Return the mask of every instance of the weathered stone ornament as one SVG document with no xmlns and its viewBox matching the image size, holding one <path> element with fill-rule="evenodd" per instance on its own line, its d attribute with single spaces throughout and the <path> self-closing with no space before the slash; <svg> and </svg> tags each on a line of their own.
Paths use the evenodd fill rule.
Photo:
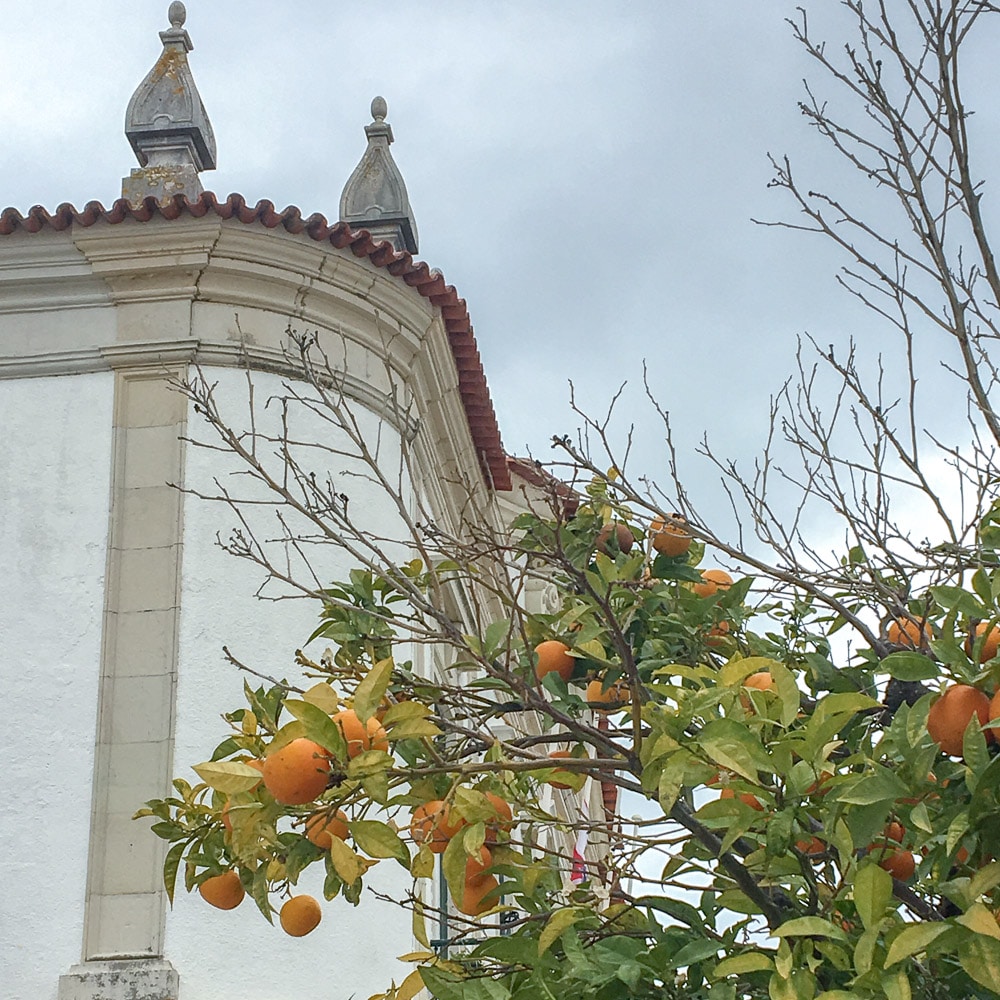
<svg viewBox="0 0 1000 1000">
<path fill-rule="evenodd" d="M 371 103 L 372 123 L 365 127 L 368 145 L 363 157 L 345 185 L 340 202 L 340 219 L 355 229 L 367 229 L 374 238 L 387 240 L 399 251 L 418 252 L 418 239 L 416 223 L 410 206 L 404 181 L 388 147 L 394 141 L 391 126 L 386 122 L 387 104 L 381 96 L 376 96 Z"/>
<path fill-rule="evenodd" d="M 181 193 L 194 201 L 203 191 L 199 176 L 200 171 L 216 167 L 216 147 L 214 134 L 188 64 L 187 55 L 194 47 L 184 26 L 187 14 L 184 4 L 176 0 L 168 8 L 170 28 L 159 33 L 163 46 L 162 54 L 133 95 L 126 111 L 125 132 L 140 164 L 122 183 L 122 196 L 134 205 L 151 196 L 162 204 Z"/>
</svg>

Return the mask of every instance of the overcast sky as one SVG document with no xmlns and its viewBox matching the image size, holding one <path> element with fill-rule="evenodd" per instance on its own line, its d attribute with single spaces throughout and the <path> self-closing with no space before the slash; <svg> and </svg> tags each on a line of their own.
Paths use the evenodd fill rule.
<svg viewBox="0 0 1000 1000">
<path fill-rule="evenodd" d="M 808 330 L 822 343 L 844 342 L 851 333 L 874 345 L 885 335 L 833 282 L 838 257 L 813 237 L 753 225 L 750 217 L 789 218 L 791 205 L 766 187 L 771 173 L 766 153 L 791 154 L 801 176 L 836 177 L 836 170 L 796 109 L 804 75 L 817 76 L 783 22 L 796 5 L 785 0 L 508 0 L 442 0 L 432 5 L 231 0 L 189 0 L 187 26 L 195 45 L 189 61 L 218 138 L 218 170 L 202 175 L 206 188 L 336 217 L 342 187 L 363 152 L 371 97 L 384 95 L 395 135 L 394 154 L 404 176 L 420 231 L 420 257 L 440 269 L 468 302 L 508 452 L 547 455 L 550 435 L 572 430 L 567 383 L 572 379 L 585 410 L 600 411 L 619 382 L 640 383 L 643 360 L 687 447 L 706 430 L 728 455 L 751 455 L 766 426 L 767 399 L 792 369 L 795 337 Z M 114 200 L 135 160 L 121 130 L 127 100 L 161 51 L 157 32 L 167 26 L 166 0 L 34 0 L 29 4 L 3 0 L 4 56 L 0 63 L 0 203 L 19 208 Z M 655 427 L 636 392 L 625 405 L 640 425 L 636 466 L 657 475 L 665 459 Z M 834 0 L 813 0 L 811 17 L 835 15 Z M 828 27 L 831 44 L 843 43 L 835 18 Z"/>
</svg>

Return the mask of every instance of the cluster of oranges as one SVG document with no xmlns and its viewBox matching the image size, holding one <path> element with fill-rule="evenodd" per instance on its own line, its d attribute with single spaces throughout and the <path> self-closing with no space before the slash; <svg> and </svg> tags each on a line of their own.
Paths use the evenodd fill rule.
<svg viewBox="0 0 1000 1000">
<path fill-rule="evenodd" d="M 330 779 L 332 754 L 317 742 L 301 736 L 291 741 L 262 760 L 252 759 L 242 762 L 261 771 L 261 780 L 251 791 L 263 784 L 274 801 L 282 805 L 304 805 L 315 801 L 326 789 Z M 355 710 L 345 709 L 332 716 L 344 739 L 349 759 L 369 749 L 388 751 L 386 731 L 375 717 L 362 723 Z M 315 898 L 305 893 L 289 898 L 282 906 L 279 916 L 281 926 L 290 936 L 305 936 L 317 927 L 321 919 L 321 906 Z M 317 846 L 325 850 L 332 846 L 332 838 L 346 839 L 349 834 L 347 816 L 340 810 L 321 809 L 306 818 L 303 835 Z M 237 872 L 230 870 L 203 880 L 198 890 L 207 903 L 224 910 L 234 909 L 244 900 L 245 890 Z M 222 808 L 221 821 L 228 834 L 233 832 L 228 801 Z"/>
<path fill-rule="evenodd" d="M 463 892 L 461 898 L 454 900 L 456 908 L 465 915 L 478 916 L 496 906 L 496 891 L 500 887 L 497 878 L 489 870 L 494 862 L 489 846 L 496 844 L 499 836 L 510 832 L 513 826 L 513 815 L 509 804 L 498 795 L 487 791 L 485 795 L 494 811 L 494 817 L 486 825 L 486 842 L 466 862 Z M 411 837 L 417 845 L 425 845 L 435 854 L 444 853 L 452 839 L 467 825 L 467 821 L 458 815 L 445 800 L 434 799 L 417 806 L 412 813 L 410 828 Z"/>
</svg>

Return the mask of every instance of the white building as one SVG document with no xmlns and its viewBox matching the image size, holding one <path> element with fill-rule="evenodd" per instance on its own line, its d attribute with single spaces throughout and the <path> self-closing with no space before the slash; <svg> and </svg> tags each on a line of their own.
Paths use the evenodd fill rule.
<svg viewBox="0 0 1000 1000">
<path fill-rule="evenodd" d="M 0 399 L 5 420 L 0 452 L 0 539 L 8 561 L 0 621 L 3 722 L 0 795 L 5 853 L 0 901 L 0 999 L 5 1000 L 138 1000 L 366 996 L 401 975 L 394 956 L 410 949 L 409 915 L 392 906 L 328 907 L 323 925 L 309 938 L 293 940 L 267 925 L 249 904 L 225 914 L 180 891 L 171 911 L 161 884 L 163 844 L 130 817 L 145 800 L 168 794 L 172 775 L 206 756 L 219 729 L 218 712 L 240 702 L 242 679 L 220 656 L 222 642 L 291 671 L 290 653 L 309 634 L 316 608 L 256 601 L 254 572 L 219 551 L 214 538 L 233 524 L 230 513 L 180 492 L 175 485 L 204 490 L 221 471 L 218 453 L 192 447 L 182 439 L 199 434 L 199 418 L 170 383 L 199 367 L 233 406 L 244 405 L 247 363 L 260 395 L 299 372 L 286 356 L 290 328 L 316 330 L 333 348 L 358 414 L 380 428 L 387 451 L 403 434 L 419 456 L 416 485 L 442 524 L 455 524 L 468 489 L 487 507 L 495 490 L 510 490 L 510 475 L 464 302 L 439 273 L 414 260 L 417 230 L 390 148 L 385 102 L 375 99 L 367 153 L 345 188 L 339 223 L 203 192 L 198 175 L 215 164 L 215 140 L 188 67 L 184 5 L 172 3 L 161 56 L 129 104 L 127 133 L 140 162 L 114 205 L 0 213 Z M 392 518 L 379 494 L 359 484 L 351 501 L 379 526 Z M 400 392 L 413 402 L 410 417 L 395 419 Z"/>
</svg>

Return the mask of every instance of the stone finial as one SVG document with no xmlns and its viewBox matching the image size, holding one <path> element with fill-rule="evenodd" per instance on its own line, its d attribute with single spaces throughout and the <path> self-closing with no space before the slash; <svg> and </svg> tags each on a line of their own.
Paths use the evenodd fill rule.
<svg viewBox="0 0 1000 1000">
<path fill-rule="evenodd" d="M 393 137 L 391 126 L 386 122 L 387 104 L 381 96 L 376 96 L 371 103 L 372 123 L 365 127 L 368 145 L 363 157 L 345 185 L 340 202 L 340 219 L 355 229 L 367 229 L 374 238 L 389 240 L 397 250 L 416 253 L 418 248 L 417 229 L 402 176 L 389 150 Z"/>
<path fill-rule="evenodd" d="M 132 96 L 126 112 L 125 132 L 140 164 L 122 183 L 122 196 L 135 205 L 151 195 L 163 203 L 180 193 L 192 200 L 200 196 L 203 190 L 198 173 L 216 167 L 216 147 L 214 134 L 188 64 L 187 55 L 194 47 L 185 28 L 186 8 L 182 2 L 174 0 L 168 8 L 169 28 L 158 33 L 164 48 L 160 57 Z"/>
</svg>

